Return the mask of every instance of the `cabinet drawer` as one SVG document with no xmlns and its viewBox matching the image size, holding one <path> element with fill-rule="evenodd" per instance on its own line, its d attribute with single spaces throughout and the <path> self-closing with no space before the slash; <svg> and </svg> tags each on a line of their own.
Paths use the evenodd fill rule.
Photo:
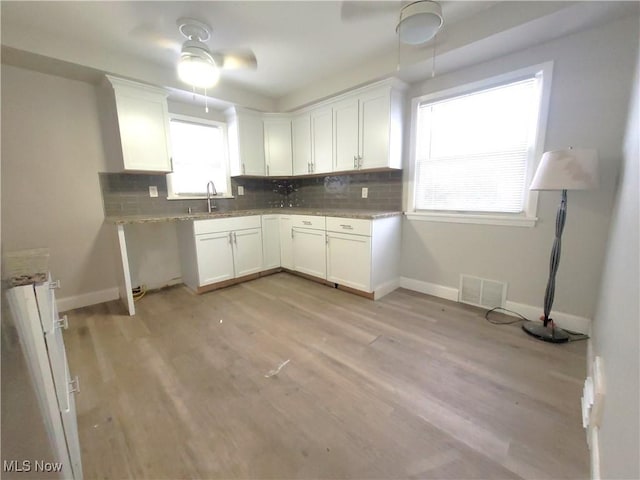
<svg viewBox="0 0 640 480">
<path fill-rule="evenodd" d="M 371 220 L 361 219 L 355 219 L 336 217 L 326 217 L 326 231 L 348 233 L 360 235 L 371 236 L 372 222 Z"/>
<path fill-rule="evenodd" d="M 194 234 L 196 235 L 229 231 L 253 228 L 261 228 L 261 218 L 258 214 L 254 216 L 206 219 L 194 221 Z"/>
<path fill-rule="evenodd" d="M 326 225 L 324 216 L 300 215 L 293 215 L 291 220 L 292 224 L 292 227 L 299 227 L 313 229 L 325 230 L 325 225 Z"/>
</svg>

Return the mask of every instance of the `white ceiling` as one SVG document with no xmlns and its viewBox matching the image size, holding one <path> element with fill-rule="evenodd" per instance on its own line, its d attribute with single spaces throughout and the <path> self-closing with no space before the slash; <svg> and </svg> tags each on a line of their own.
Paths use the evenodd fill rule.
<svg viewBox="0 0 640 480">
<path fill-rule="evenodd" d="M 399 1 L 342 2 L 338 1 L 231 1 L 163 2 L 3 1 L 1 5 L 3 61 L 42 70 L 53 69 L 51 58 L 58 62 L 58 71 L 78 71 L 78 65 L 93 73 L 106 72 L 178 89 L 189 90 L 176 79 L 175 66 L 182 38 L 177 30 L 176 19 L 186 16 L 202 20 L 213 27 L 212 39 L 207 44 L 213 49 L 252 48 L 258 60 L 258 70 L 225 71 L 220 85 L 210 94 L 224 100 L 272 110 L 281 99 L 285 109 L 347 87 L 349 83 L 363 83 L 395 73 L 398 57 L 395 27 L 401 5 Z M 555 2 L 526 2 L 442 1 L 445 24 L 438 41 L 438 55 L 458 53 L 456 61 L 441 63 L 443 68 L 454 68 L 478 60 L 477 43 L 483 41 L 487 44 L 486 58 L 505 53 L 505 49 L 520 48 L 624 14 L 630 2 L 577 2 Z M 424 67 L 431 48 L 402 46 L 400 77 L 410 81 L 427 76 Z M 572 21 L 563 23 L 565 32 L 551 26 L 561 13 Z M 464 49 L 474 45 L 475 58 L 463 57 Z M 528 32 L 510 43 L 505 35 L 517 38 L 518 29 Z M 334 79 L 345 77 L 344 85 Z"/>
</svg>

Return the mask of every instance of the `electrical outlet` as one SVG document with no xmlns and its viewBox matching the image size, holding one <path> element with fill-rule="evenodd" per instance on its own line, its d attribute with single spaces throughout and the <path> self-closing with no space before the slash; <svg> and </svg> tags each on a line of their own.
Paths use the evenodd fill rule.
<svg viewBox="0 0 640 480">
<path fill-rule="evenodd" d="M 368 188 L 366 187 L 362 187 L 362 198 L 368 198 Z"/>
<path fill-rule="evenodd" d="M 239 196 L 243 196 L 244 194 L 244 187 L 240 185 L 238 187 L 238 194 Z"/>
<path fill-rule="evenodd" d="M 152 197 L 158 197 L 158 191 L 157 186 L 149 186 L 149 196 Z"/>
</svg>

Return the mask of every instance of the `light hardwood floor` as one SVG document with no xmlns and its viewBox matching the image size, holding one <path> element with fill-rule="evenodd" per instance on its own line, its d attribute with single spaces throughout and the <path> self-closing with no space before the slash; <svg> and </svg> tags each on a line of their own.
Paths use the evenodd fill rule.
<svg viewBox="0 0 640 480">
<path fill-rule="evenodd" d="M 530 338 L 517 326 L 496 326 L 484 321 L 484 311 L 401 289 L 376 302 L 283 273 L 198 296 L 180 286 L 149 294 L 136 304 L 137 316 L 125 316 L 117 301 L 70 312 L 70 326 L 65 335 L 71 371 L 81 377 L 82 390 L 77 399 L 82 460 L 86 479 L 161 478 L 442 478 L 589 478 L 588 453 L 580 417 L 581 385 L 585 375 L 586 341 L 554 346 Z M 289 359 L 277 376 L 265 376 Z"/>
</svg>

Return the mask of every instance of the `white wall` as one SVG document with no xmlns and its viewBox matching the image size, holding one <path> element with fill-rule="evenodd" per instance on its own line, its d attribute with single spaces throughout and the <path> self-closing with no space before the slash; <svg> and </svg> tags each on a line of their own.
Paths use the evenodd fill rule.
<svg viewBox="0 0 640 480">
<path fill-rule="evenodd" d="M 594 314 L 614 193 L 614 184 L 622 155 L 621 148 L 638 41 L 638 17 L 627 19 L 575 34 L 510 55 L 413 85 L 408 94 L 408 102 L 413 97 L 467 83 L 543 62 L 554 60 L 554 69 L 545 150 L 569 146 L 597 148 L 601 164 L 601 188 L 597 191 L 569 192 L 567 220 L 563 238 L 562 257 L 558 274 L 554 311 L 590 318 Z M 464 273 L 507 282 L 509 301 L 541 307 L 547 277 L 559 192 L 540 192 L 538 212 L 539 222 L 532 228 L 426 222 L 405 220 L 403 231 L 402 276 L 412 279 L 458 289 L 459 274 Z M 405 173 L 408 162 L 408 147 L 405 152 Z"/>
<path fill-rule="evenodd" d="M 103 225 L 104 217 L 98 172 L 105 169 L 101 135 L 94 87 L 89 84 L 8 66 L 2 64 L 2 131 L 2 251 L 39 247 L 49 247 L 51 256 L 50 268 L 55 278 L 60 279 L 62 284 L 58 297 L 82 296 L 91 292 L 101 292 L 113 295 L 116 282 L 113 264 L 115 258 L 107 226 Z"/>
<path fill-rule="evenodd" d="M 638 57 L 632 109 L 628 124 L 621 178 L 611 222 L 610 234 L 598 304 L 593 324 L 593 353 L 603 358 L 606 389 L 602 425 L 599 433 L 600 443 L 601 479 L 640 479 L 640 304 L 640 239 L 639 235 L 640 145 L 640 57 Z"/>
</svg>

